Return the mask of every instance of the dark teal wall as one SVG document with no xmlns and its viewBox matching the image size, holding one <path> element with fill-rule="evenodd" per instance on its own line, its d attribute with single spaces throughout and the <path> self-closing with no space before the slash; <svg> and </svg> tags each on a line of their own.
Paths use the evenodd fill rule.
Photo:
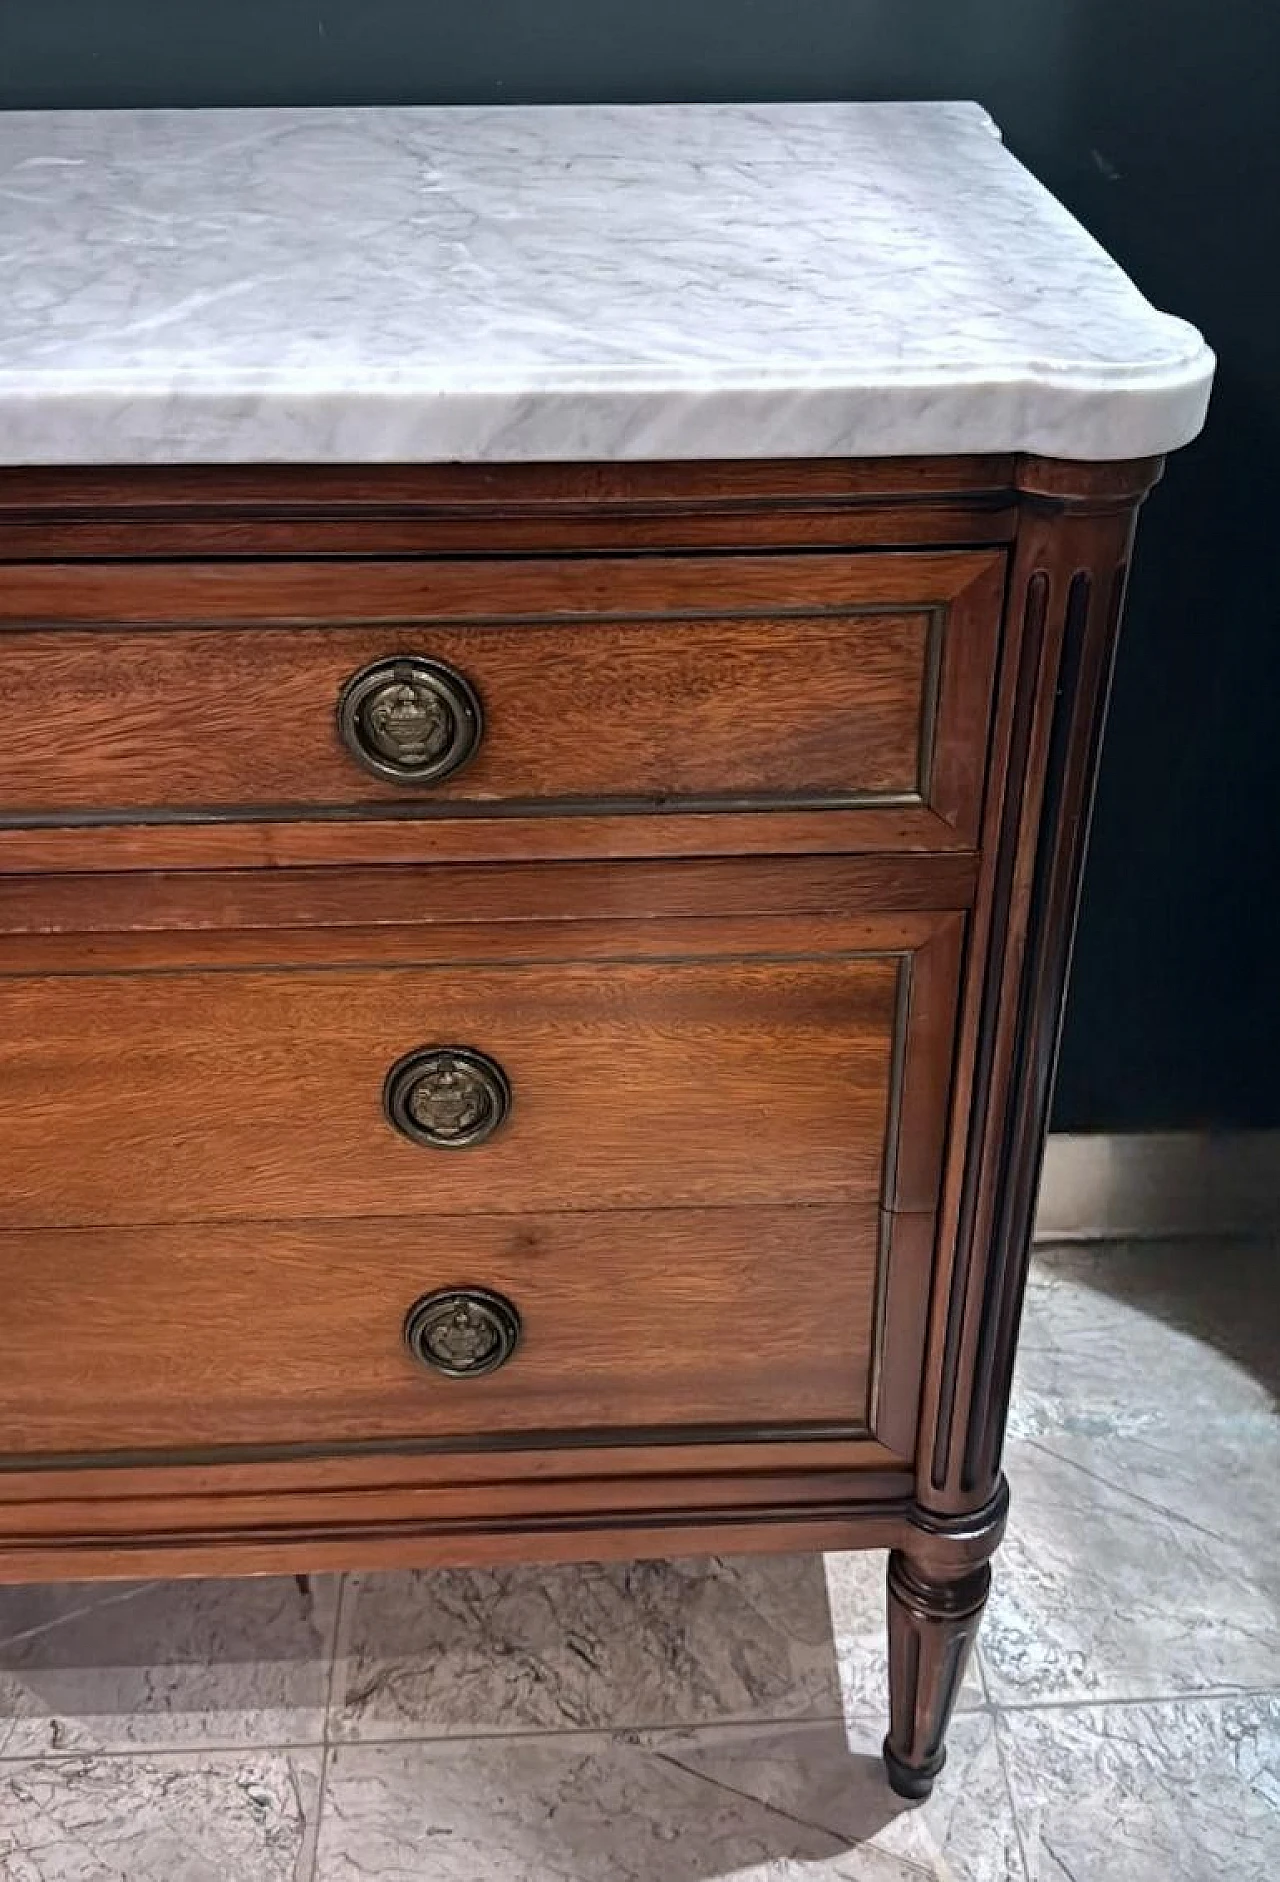
<svg viewBox="0 0 1280 1882">
<path fill-rule="evenodd" d="M 1280 1123 L 1278 948 L 1276 739 L 1280 588 L 1274 569 L 1280 454 L 1280 130 L 1280 8 L 1261 0 L 760 0 L 203 0 L 0 0 L 0 107 L 407 101 L 419 102 L 970 96 L 982 100 L 1003 126 L 1009 143 L 1106 243 L 1155 301 L 1200 323 L 1219 352 L 1222 370 L 1208 433 L 1172 467 L 1148 508 L 1118 674 L 1056 1106 L 1060 1127 L 1096 1129 Z"/>
</svg>

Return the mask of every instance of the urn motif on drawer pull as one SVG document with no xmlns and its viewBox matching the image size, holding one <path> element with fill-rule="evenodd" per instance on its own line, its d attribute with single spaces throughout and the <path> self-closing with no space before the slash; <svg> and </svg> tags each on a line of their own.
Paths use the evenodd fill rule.
<svg viewBox="0 0 1280 1882">
<path fill-rule="evenodd" d="M 511 1357 L 520 1338 L 521 1324 L 517 1308 L 505 1297 L 484 1288 L 442 1289 L 422 1297 L 411 1307 L 404 1323 L 404 1339 L 412 1355 L 430 1368 L 450 1378 L 472 1378 L 495 1371 Z"/>
<path fill-rule="evenodd" d="M 466 764 L 478 748 L 483 730 L 483 713 L 477 693 L 462 673 L 444 663 L 424 657 L 408 656 L 381 660 L 356 672 L 345 684 L 338 701 L 338 730 L 344 745 L 365 769 L 385 780 L 423 784 L 440 782 Z"/>
<path fill-rule="evenodd" d="M 476 1146 L 495 1134 L 508 1115 L 512 1100 L 511 1085 L 500 1065 L 482 1052 L 460 1047 L 417 1048 L 393 1064 L 385 1082 L 383 1098 L 386 1115 L 395 1128 L 415 1142 L 435 1148 L 458 1149 Z"/>
</svg>

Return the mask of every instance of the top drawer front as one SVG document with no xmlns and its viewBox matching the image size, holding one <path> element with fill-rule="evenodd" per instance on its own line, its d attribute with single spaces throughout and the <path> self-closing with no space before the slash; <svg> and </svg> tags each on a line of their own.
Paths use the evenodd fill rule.
<svg viewBox="0 0 1280 1882">
<path fill-rule="evenodd" d="M 670 819 L 758 813 L 759 847 L 788 847 L 778 814 L 829 811 L 857 818 L 859 847 L 956 848 L 974 841 L 997 634 L 1002 557 L 975 553 L 590 561 L 563 563 L 78 565 L 9 569 L 0 578 L 0 700 L 8 730 L 0 756 L 0 822 L 10 826 L 233 823 L 342 824 L 342 854 L 360 855 L 360 831 L 390 826 L 524 821 L 523 847 L 541 854 L 548 819 L 619 821 L 647 813 L 645 848 L 663 852 Z M 378 662 L 415 660 L 451 668 L 479 703 L 475 753 L 451 774 L 428 780 L 381 777 L 356 760 L 339 735 L 339 703 L 351 678 Z"/>
</svg>

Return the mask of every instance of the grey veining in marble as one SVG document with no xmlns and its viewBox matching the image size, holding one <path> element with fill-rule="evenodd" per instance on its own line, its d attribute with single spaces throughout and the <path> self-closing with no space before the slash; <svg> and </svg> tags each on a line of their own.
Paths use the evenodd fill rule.
<svg viewBox="0 0 1280 1882">
<path fill-rule="evenodd" d="M 1209 1429 L 1248 1451 L 1280 1441 L 1280 1304 L 1274 1292 L 1280 1245 L 1274 1236 L 1110 1244 L 1105 1250 L 1068 1244 L 1038 1249 L 1033 1264 L 1020 1337 L 1010 1432 L 1023 1440 L 1102 1437 L 1146 1440 Z"/>
<path fill-rule="evenodd" d="M 851 1758 L 838 1725 L 709 1728 L 697 1733 L 492 1740 L 470 1746 L 411 1743 L 340 1746 L 330 1760 L 315 1882 L 636 1882 L 965 1882 L 1022 1882 L 1012 1815 L 990 1717 L 969 1715 L 956 1722 L 952 1754 L 954 1788 L 919 1811 L 907 1810 L 885 1789 L 875 1740 Z"/>
<path fill-rule="evenodd" d="M 321 1752 L 308 1750 L 146 1756 L 50 1758 L 0 1765 L 0 1873 L 6 1882 L 305 1882 L 311 1871 Z"/>
<path fill-rule="evenodd" d="M 74 1584 L 0 1587 L 0 1758 L 59 1752 L 322 1741 L 337 1592 L 335 1577 L 230 1581 L 183 1581 L 137 1584 Z"/>
<path fill-rule="evenodd" d="M 1213 359 L 1192 327 L 1156 311 L 1074 220 L 1005 150 L 984 112 L 970 104 L 787 104 L 0 113 L 0 251 L 8 260 L 0 320 L 0 462 L 27 463 L 673 459 L 1029 450 L 1080 459 L 1142 456 L 1187 442 L 1203 422 Z"/>
<path fill-rule="evenodd" d="M 1269 1372 L 1257 1377 L 1259 1360 L 1274 1370 L 1274 1351 L 1241 1327 L 1243 1299 L 1253 1298 L 1255 1319 L 1265 1319 L 1271 1287 L 1257 1244 L 1199 1246 L 1198 1261 L 1155 1244 L 1093 1253 L 1041 1251 L 1028 1290 L 1006 1461 L 1013 1493 L 1009 1531 L 1000 1553 L 979 1647 L 991 1698 L 998 1703 L 1155 1697 L 1280 1684 L 1280 1556 L 1277 1552 L 1280 1431 Z"/>
<path fill-rule="evenodd" d="M 349 1583 L 334 1686 L 334 1733 L 347 1738 L 460 1736 L 528 1730 L 616 1729 L 732 1720 L 839 1717 L 841 1701 L 821 1558 L 783 1556 L 447 1571 L 366 1577 Z"/>
<path fill-rule="evenodd" d="M 1166 1705 L 1086 1707 L 1013 1712 L 1000 1720 L 999 1730 L 1033 1882 L 1273 1882 L 1280 1864 L 1280 1699 L 1273 1695 Z"/>
<path fill-rule="evenodd" d="M 1007 1458 L 1013 1501 L 1009 1531 L 996 1562 L 992 1595 L 978 1644 L 990 1696 L 997 1704 L 1164 1696 L 1280 1683 L 1280 1585 L 1274 1552 L 1276 1463 L 1248 1465 L 1213 1446 L 1199 1453 L 1198 1470 L 1229 1472 L 1216 1516 L 1202 1506 L 1193 1472 L 1154 1484 L 1145 1473 L 1136 1476 L 1130 1447 L 1093 1441 L 1033 1450 L 1015 1441 Z M 1224 1504 L 1235 1495 L 1242 1516 L 1220 1521 Z"/>
</svg>

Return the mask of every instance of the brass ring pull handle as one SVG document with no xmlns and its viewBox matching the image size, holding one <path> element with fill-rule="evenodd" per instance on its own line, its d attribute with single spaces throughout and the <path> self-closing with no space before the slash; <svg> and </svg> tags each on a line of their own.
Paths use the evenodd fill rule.
<svg viewBox="0 0 1280 1882">
<path fill-rule="evenodd" d="M 345 746 L 364 768 L 383 780 L 421 784 L 437 783 L 463 767 L 478 749 L 484 728 L 480 700 L 467 678 L 447 664 L 421 656 L 384 659 L 354 673 L 342 687 L 337 709 L 338 731 Z"/>
<path fill-rule="evenodd" d="M 520 1339 L 521 1323 L 517 1308 L 505 1297 L 484 1288 L 440 1289 L 421 1298 L 409 1309 L 404 1325 L 404 1339 L 413 1356 L 434 1371 L 451 1378 L 474 1378 L 495 1371 L 511 1357 Z"/>
<path fill-rule="evenodd" d="M 487 1055 L 469 1048 L 436 1046 L 416 1049 L 395 1062 L 386 1076 L 383 1095 L 385 1113 L 394 1127 L 415 1143 L 441 1149 L 464 1149 L 483 1143 L 499 1129 L 511 1109 L 512 1088 L 501 1066 Z"/>
</svg>

